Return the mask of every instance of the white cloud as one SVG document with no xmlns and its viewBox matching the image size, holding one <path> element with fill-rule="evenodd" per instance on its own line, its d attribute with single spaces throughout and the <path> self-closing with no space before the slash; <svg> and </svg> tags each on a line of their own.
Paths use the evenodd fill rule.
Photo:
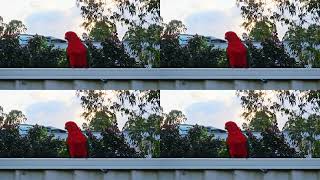
<svg viewBox="0 0 320 180">
<path fill-rule="evenodd" d="M 241 113 L 241 106 L 239 101 L 235 95 L 235 91 L 205 91 L 161 91 L 161 105 L 165 113 L 167 113 L 174 109 L 180 110 L 186 115 L 188 119 L 185 123 L 205 125 L 212 126 L 219 128 L 224 128 L 224 123 L 230 120 L 236 121 L 240 127 L 244 120 L 240 117 Z"/>
<path fill-rule="evenodd" d="M 38 90 L 34 91 L 20 90 L 18 91 L 0 91 L 0 97 L 1 101 L 0 106 L 2 106 L 7 114 L 12 109 L 20 110 L 26 115 L 28 120 L 24 123 L 31 124 L 36 124 L 48 126 L 52 126 L 60 128 L 64 128 L 65 122 L 71 120 L 76 122 L 80 127 L 85 121 L 81 115 L 83 111 L 80 103 L 80 99 L 76 95 L 76 91 L 72 90 L 65 91 L 63 90 Z M 118 126 L 121 130 L 127 120 L 127 117 L 121 116 L 120 112 L 118 115 Z"/>
<path fill-rule="evenodd" d="M 49 125 L 58 127 L 63 128 L 65 122 L 68 118 L 72 119 L 76 119 L 76 121 L 82 122 L 84 118 L 80 117 L 82 111 L 79 99 L 75 95 L 75 91 L 0 91 L 1 106 L 4 108 L 5 112 L 8 112 L 13 109 L 20 110 L 26 115 L 28 119 L 25 123 L 45 125 Z M 55 110 L 54 105 L 58 105 Z"/>
<path fill-rule="evenodd" d="M 28 119 L 25 123 L 32 124 L 38 124 L 42 125 L 58 127 L 63 129 L 64 127 L 65 122 L 69 121 L 73 121 L 76 122 L 81 128 L 82 123 L 86 121 L 81 117 L 81 115 L 82 109 L 80 104 L 76 102 L 74 102 L 71 104 L 66 104 L 62 101 L 48 101 L 44 102 L 36 102 L 33 104 L 27 107 L 26 112 L 25 112 Z"/>
<path fill-rule="evenodd" d="M 188 119 L 185 123 L 192 124 L 196 124 L 216 127 L 219 128 L 224 129 L 224 125 L 226 122 L 231 120 L 235 122 L 240 126 L 246 121 L 240 116 L 243 111 L 242 107 L 240 103 L 240 99 L 236 95 L 236 91 L 202 90 L 204 91 L 178 91 L 161 91 L 161 106 L 163 107 L 164 113 L 167 113 L 174 109 L 182 111 L 186 115 Z M 278 118 L 279 128 L 282 129 L 287 119 L 279 114 L 278 113 Z"/>
<path fill-rule="evenodd" d="M 236 0 L 173 0 L 160 0 L 161 10 L 161 15 L 166 23 L 173 19 L 180 20 L 188 27 L 186 33 L 191 34 L 196 34 L 212 36 L 223 39 L 224 37 L 224 33 L 231 30 L 235 32 L 240 36 L 245 32 L 244 28 L 241 25 L 243 21 L 240 10 L 240 7 L 237 7 Z M 280 24 L 277 24 L 280 39 L 284 34 L 287 30 L 287 28 Z"/>
<path fill-rule="evenodd" d="M 80 11 L 80 7 L 76 7 L 76 0 L 9 0 L 0 0 L 0 17 L 1 15 L 6 23 L 13 19 L 21 20 L 27 27 L 27 33 L 32 34 L 38 34 L 48 36 L 53 36 L 59 38 L 64 38 L 64 33 L 70 30 L 75 32 L 81 37 L 82 33 L 86 31 L 84 29 L 81 25 L 83 21 Z M 119 37 L 122 38 L 127 29 L 118 24 Z M 109 6 L 113 6 L 113 4 L 108 4 Z"/>
<path fill-rule="evenodd" d="M 225 101 L 226 103 L 231 102 L 231 101 L 234 97 L 235 91 L 208 91 L 206 90 L 202 91 L 194 90 L 196 91 L 190 90 L 178 90 L 180 91 L 172 90 L 174 91 L 166 90 L 161 90 L 161 104 L 164 108 L 164 112 L 168 112 L 172 109 L 181 109 L 181 110 L 186 108 L 192 104 L 197 102 L 214 101 Z"/>
<path fill-rule="evenodd" d="M 28 29 L 26 33 L 33 34 L 38 34 L 57 37 L 63 39 L 64 37 L 65 32 L 69 31 L 73 31 L 76 32 L 81 38 L 82 33 L 85 32 L 84 28 L 80 26 L 83 21 L 80 15 L 80 11 L 78 8 L 74 7 L 64 11 L 60 10 L 43 11 L 35 12 L 28 16 L 25 20 L 26 25 Z"/>
<path fill-rule="evenodd" d="M 234 16 L 231 14 L 227 13 L 223 11 L 207 11 L 203 12 L 195 13 L 189 16 L 185 19 L 185 24 L 187 27 L 187 33 L 192 34 L 197 34 L 217 37 L 223 39 L 224 39 L 225 33 L 225 32 L 229 31 L 233 31 L 236 32 L 240 37 L 243 32 L 245 32 L 243 28 L 239 25 L 241 25 L 241 17 L 239 16 Z"/>
<path fill-rule="evenodd" d="M 42 10 L 40 11 L 47 10 L 67 10 L 75 6 L 76 4 L 76 0 L 29 0 L 29 4 L 32 9 L 35 10 Z"/>
<path fill-rule="evenodd" d="M 186 18 L 188 16 L 194 13 L 199 12 L 213 10 L 218 10 L 227 11 L 236 5 L 234 0 L 199 0 L 200 1 L 194 0 L 161 0 L 160 3 L 160 10 L 161 15 L 164 19 L 165 22 L 168 22 L 173 19 L 178 19 L 182 20 Z"/>
<path fill-rule="evenodd" d="M 77 1 L 73 0 L 0 0 L 0 4 L 1 4 L 0 8 L 1 16 L 3 16 L 6 20 L 17 19 L 22 20 L 33 13 L 38 11 L 57 10 L 67 10 L 75 6 Z"/>
</svg>

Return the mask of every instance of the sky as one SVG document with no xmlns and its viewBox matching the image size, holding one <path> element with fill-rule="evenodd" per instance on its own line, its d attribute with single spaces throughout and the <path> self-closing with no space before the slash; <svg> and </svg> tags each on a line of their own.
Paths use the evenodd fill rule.
<svg viewBox="0 0 320 180">
<path fill-rule="evenodd" d="M 224 129 L 224 124 L 228 121 L 233 121 L 237 123 L 240 128 L 245 121 L 242 116 L 241 118 L 242 108 L 240 103 L 240 99 L 236 95 L 236 91 L 232 90 L 203 90 L 199 91 L 181 90 L 177 91 L 165 90 L 161 90 L 161 105 L 165 114 L 173 110 L 181 110 L 186 116 L 188 120 L 183 123 L 188 124 L 197 124 L 207 126 L 212 126 L 217 128 Z M 286 121 L 285 117 L 278 115 L 279 128 L 282 129 Z"/>
<path fill-rule="evenodd" d="M 27 27 L 27 34 L 39 34 L 49 36 L 53 36 L 59 38 L 64 38 L 64 32 L 71 30 L 81 35 L 85 30 L 80 26 L 82 22 L 82 18 L 80 14 L 80 9 L 76 7 L 76 0 L 0 0 L 1 4 L 0 9 L 0 16 L 4 17 L 4 22 L 8 22 L 13 19 L 21 20 Z"/>
<path fill-rule="evenodd" d="M 83 20 L 81 14 L 80 8 L 76 6 L 76 0 L 0 0 L 0 16 L 4 17 L 4 22 L 8 22 L 13 19 L 21 20 L 27 27 L 26 34 L 38 34 L 47 36 L 51 36 L 64 39 L 65 32 L 69 31 L 73 31 L 77 33 L 81 37 L 82 33 L 86 32 L 82 26 Z M 121 39 L 127 29 L 118 25 L 118 30 L 119 36 Z"/>
<path fill-rule="evenodd" d="M 26 116 L 28 120 L 23 123 L 30 124 L 36 124 L 48 126 L 52 126 L 60 128 L 64 128 L 64 123 L 70 120 L 75 121 L 80 127 L 85 120 L 81 117 L 82 110 L 79 99 L 75 96 L 75 91 L 30 91 L 20 90 L 18 91 L 0 91 L 0 96 L 1 102 L 0 106 L 2 106 L 6 114 L 7 113 L 12 110 L 21 110 Z"/>
<path fill-rule="evenodd" d="M 235 122 L 241 127 L 245 120 L 241 117 L 242 109 L 239 98 L 236 95 L 236 91 L 232 90 L 199 90 L 195 91 L 189 90 L 161 90 L 160 100 L 164 113 L 168 113 L 172 110 L 180 110 L 186 115 L 187 119 L 186 124 L 197 124 L 207 126 L 212 126 L 217 128 L 224 129 L 224 123 L 231 120 Z M 76 91 L 72 90 L 65 91 L 61 90 L 20 90 L 16 91 L 12 90 L 8 91 L 4 90 L 0 92 L 1 105 L 3 107 L 5 114 L 12 110 L 20 110 L 26 115 L 27 119 L 26 124 L 37 124 L 47 126 L 52 126 L 63 129 L 65 122 L 72 120 L 76 122 L 81 127 L 84 122 L 86 122 L 81 115 L 83 111 L 80 103 L 80 99 L 76 96 Z M 127 118 L 119 114 L 118 123 L 119 127 L 121 130 L 127 120 Z M 286 121 L 286 118 L 278 115 L 279 128 L 282 129 Z"/>
<path fill-rule="evenodd" d="M 75 31 L 80 37 L 85 30 L 81 26 L 83 20 L 80 13 L 80 9 L 76 5 L 76 0 L 0 0 L 0 14 L 6 23 L 13 19 L 21 20 L 28 28 L 27 33 L 32 34 L 38 34 L 60 38 L 64 38 L 64 33 L 70 30 Z M 234 31 L 239 35 L 246 31 L 241 27 L 242 19 L 240 12 L 240 8 L 236 7 L 236 0 L 160 0 L 160 9 L 161 15 L 166 23 L 174 19 L 181 20 L 187 27 L 187 34 L 196 34 L 212 36 L 223 39 L 225 32 L 230 30 Z M 118 29 L 119 37 L 122 38 L 127 28 L 118 25 Z M 287 28 L 278 26 L 279 28 L 279 36 L 282 37 L 286 29 Z"/>
<path fill-rule="evenodd" d="M 160 0 L 161 10 L 161 15 L 165 23 L 167 23 L 174 19 L 182 21 L 186 26 L 187 29 L 186 34 L 197 34 L 211 36 L 218 38 L 224 39 L 225 32 L 230 31 L 234 31 L 241 37 L 242 33 L 246 32 L 241 25 L 243 21 L 240 10 L 240 8 L 236 6 L 236 0 Z M 279 24 L 277 24 L 279 37 L 282 38 L 286 31 L 286 27 L 283 27 Z"/>
<path fill-rule="evenodd" d="M 30 124 L 37 124 L 47 126 L 51 126 L 59 128 L 64 129 L 64 123 L 71 120 L 77 123 L 80 128 L 85 121 L 81 115 L 83 111 L 79 99 L 76 95 L 76 91 L 71 90 L 67 91 L 59 90 L 58 91 L 54 90 L 41 90 L 33 91 L 19 90 L 17 91 L 0 91 L 0 97 L 1 101 L 0 106 L 2 106 L 5 113 L 7 113 L 12 110 L 21 110 L 26 116 L 28 120 L 23 123 Z M 118 120 L 118 125 L 121 130 L 127 120 L 121 116 Z"/>
</svg>

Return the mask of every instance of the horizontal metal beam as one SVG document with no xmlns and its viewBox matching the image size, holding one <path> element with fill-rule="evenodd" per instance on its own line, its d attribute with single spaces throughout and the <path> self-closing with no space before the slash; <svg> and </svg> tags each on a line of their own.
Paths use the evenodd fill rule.
<svg viewBox="0 0 320 180">
<path fill-rule="evenodd" d="M 146 68 L 95 68 L 81 69 L 59 68 L 0 68 L 0 79 L 29 80 L 62 80 L 60 79 L 69 80 L 146 80 L 316 80 L 320 80 L 320 68 L 313 68 L 309 69 L 305 68 L 256 68 L 242 69 L 220 68 L 152 68 L 154 69 Z"/>
<path fill-rule="evenodd" d="M 151 89 L 160 90 L 249 90 L 289 90 L 293 89 L 298 90 L 316 90 L 320 89 L 320 69 L 222 69 L 224 68 L 216 69 L 185 69 L 181 68 L 163 69 L 125 69 L 121 68 L 105 69 L 58 69 L 50 68 L 46 69 L 38 68 L 40 69 L 30 68 L 26 69 L 20 68 L 14 69 L 0 69 L 0 90 L 68 90 L 87 89 L 104 90 L 102 89 L 119 90 L 131 89 L 140 90 L 147 90 Z"/>
<path fill-rule="evenodd" d="M 269 159 L 196 159 L 191 158 L 189 159 L 174 158 L 170 159 L 107 159 L 59 159 L 52 159 L 18 158 L 2 158 L 0 161 L 0 170 L 19 170 L 23 169 L 30 170 L 34 169 L 67 170 L 84 169 L 129 170 L 127 169 L 136 170 L 179 170 L 183 169 L 202 170 L 206 170 L 223 169 L 227 170 L 256 169 L 263 169 L 274 170 L 278 169 L 295 170 L 303 170 L 320 169 L 320 159 Z"/>
</svg>

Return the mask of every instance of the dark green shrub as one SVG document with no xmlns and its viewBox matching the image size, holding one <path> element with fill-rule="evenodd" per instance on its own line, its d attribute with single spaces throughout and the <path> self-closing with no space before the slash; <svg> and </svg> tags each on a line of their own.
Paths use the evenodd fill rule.
<svg viewBox="0 0 320 180">
<path fill-rule="evenodd" d="M 265 131 L 261 132 L 261 138 L 258 138 L 254 136 L 251 132 L 247 132 L 249 148 L 249 157 L 256 158 L 291 158 L 302 157 L 302 155 L 297 152 L 295 148 L 291 147 L 289 143 L 286 140 L 284 134 L 280 132 L 278 128 L 276 126 L 265 129 Z"/>
<path fill-rule="evenodd" d="M 184 137 L 181 136 L 179 132 L 178 126 L 174 125 L 164 125 L 161 130 L 160 143 L 160 157 L 165 158 L 207 158 L 222 157 L 226 157 L 226 150 L 225 142 L 214 138 L 214 136 L 208 133 L 205 127 L 196 125 L 189 130 L 188 134 Z"/>
<path fill-rule="evenodd" d="M 27 136 L 25 137 L 27 141 L 29 146 L 29 150 L 27 154 L 27 157 L 38 158 L 55 158 L 60 157 L 62 151 L 66 151 L 67 147 L 65 141 L 63 140 L 55 139 L 53 134 L 49 135 L 46 128 L 37 125 L 35 126 L 29 130 Z"/>
<path fill-rule="evenodd" d="M 54 49 L 53 45 L 48 45 L 45 38 L 41 36 L 36 36 L 29 41 L 27 45 L 23 47 L 19 43 L 18 36 L 2 36 L 0 39 L 0 67 L 3 68 L 45 68 L 64 67 L 68 67 L 68 63 L 66 58 L 66 54 L 65 50 L 58 49 Z"/>
<path fill-rule="evenodd" d="M 268 38 L 261 42 L 261 44 L 262 48 L 258 48 L 254 46 L 252 42 L 247 40 L 246 44 L 248 48 L 249 66 L 252 68 L 292 68 L 299 67 L 299 66 L 295 59 L 291 57 L 290 56 L 286 51 L 284 45 L 275 39 L 273 38 Z"/>
<path fill-rule="evenodd" d="M 101 44 L 102 48 L 100 49 L 96 48 L 90 40 L 86 40 L 86 44 L 88 48 L 89 66 L 95 68 L 111 68 L 124 67 L 122 68 L 129 67 L 139 67 L 137 63 L 134 58 L 130 57 L 126 52 L 124 46 L 120 41 L 116 41 L 114 38 L 110 37 L 104 40 Z"/>
<path fill-rule="evenodd" d="M 19 43 L 19 40 L 17 36 L 0 36 L 0 67 L 3 68 L 24 67 L 24 62 L 26 58 L 27 58 L 25 53 Z"/>
<path fill-rule="evenodd" d="M 19 158 L 26 157 L 30 147 L 28 143 L 26 138 L 21 136 L 19 133 L 19 130 L 17 126 L 13 125 L 5 125 L 0 128 L 0 157 L 3 158 Z"/>
<path fill-rule="evenodd" d="M 178 36 L 171 36 L 167 35 L 162 37 L 161 42 L 161 48 L 160 52 L 161 56 L 161 67 L 178 68 L 202 68 L 227 67 L 228 62 L 226 58 L 225 51 L 220 49 L 217 49 L 207 43 L 204 37 L 196 35 L 196 36 L 189 40 L 187 45 L 183 47 L 179 44 Z"/>
<path fill-rule="evenodd" d="M 131 147 L 130 146 L 126 141 L 124 136 L 119 130 L 117 126 L 113 126 L 104 130 L 101 134 L 102 138 L 101 139 L 97 139 L 90 131 L 87 131 L 88 140 L 89 148 L 89 156 L 93 158 L 126 158 L 141 157 L 139 153 L 137 153 L 135 149 Z"/>
<path fill-rule="evenodd" d="M 17 125 L 11 126 L 5 125 L 0 128 L 0 157 L 3 158 L 54 158 L 61 157 L 62 153 L 66 149 L 65 142 L 57 139 L 54 139 L 53 135 L 49 135 L 44 127 L 37 126 L 37 125 L 29 130 L 27 135 L 23 136 L 19 134 L 19 129 Z"/>
<path fill-rule="evenodd" d="M 189 149 L 189 142 L 188 144 L 187 138 L 182 137 L 179 132 L 178 126 L 176 125 L 165 125 L 161 127 L 160 138 L 160 157 L 163 158 L 180 158 L 187 157 L 187 153 Z"/>
</svg>

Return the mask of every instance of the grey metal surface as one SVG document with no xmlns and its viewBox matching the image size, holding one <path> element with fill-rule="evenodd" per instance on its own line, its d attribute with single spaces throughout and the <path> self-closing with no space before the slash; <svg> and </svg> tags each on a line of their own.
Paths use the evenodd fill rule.
<svg viewBox="0 0 320 180">
<path fill-rule="evenodd" d="M 227 69 L 185 69 L 181 68 L 163 69 L 123 69 L 119 68 L 115 69 L 52 69 L 30 68 L 26 69 L 20 68 L 12 69 L 0 69 L 0 89 L 5 90 L 65 90 L 90 89 L 103 90 L 101 89 L 122 90 L 128 89 L 143 90 L 153 89 L 166 90 L 240 90 L 246 89 L 267 90 L 276 90 L 280 89 L 287 90 L 293 89 L 300 90 L 313 90 L 320 89 L 320 69 Z"/>
<path fill-rule="evenodd" d="M 101 159 L 103 158 L 96 159 L 92 158 L 88 159 L 59 159 L 61 158 L 54 159 L 10 158 L 0 158 L 0 169 L 4 170 L 5 169 L 11 170 L 36 169 L 66 170 L 83 169 L 95 169 L 132 170 L 176 170 L 185 169 L 196 170 L 211 169 L 215 170 L 220 169 L 232 169 L 236 170 L 243 169 L 251 170 L 270 169 L 288 169 L 295 170 L 302 169 L 307 170 L 316 169 L 320 169 L 320 159 L 268 159 L 226 159 L 213 158 L 207 159 L 186 158 L 186 159 L 177 158 L 147 159 L 127 159 L 123 158 L 113 159 Z"/>
<path fill-rule="evenodd" d="M 33 170 L 0 170 L 0 180 L 320 180 L 320 170 L 311 170 L 307 171 L 297 170 L 272 170 L 268 171 L 260 170 Z"/>
<path fill-rule="evenodd" d="M 157 79 L 166 80 L 208 80 L 212 79 L 216 80 L 221 79 L 241 80 L 245 79 L 249 80 L 272 79 L 283 80 L 287 79 L 292 80 L 320 79 L 320 68 L 254 68 L 242 69 L 220 68 L 94 68 L 82 69 L 60 68 L 0 68 L 0 79 L 40 79 L 44 80 L 53 79 L 71 79 L 75 80 L 88 79 L 100 79 L 113 80 L 117 79 L 130 80 L 153 80 Z"/>
<path fill-rule="evenodd" d="M 0 89 L 3 90 L 76 90 L 80 89 L 95 90 L 125 90 L 129 89 L 140 90 L 148 90 L 152 89 L 157 90 L 294 90 L 320 90 L 320 80 L 269 80 L 265 81 L 257 80 L 0 80 Z"/>
<path fill-rule="evenodd" d="M 0 159 L 0 180 L 92 180 L 320 180 L 320 159 Z"/>
</svg>

